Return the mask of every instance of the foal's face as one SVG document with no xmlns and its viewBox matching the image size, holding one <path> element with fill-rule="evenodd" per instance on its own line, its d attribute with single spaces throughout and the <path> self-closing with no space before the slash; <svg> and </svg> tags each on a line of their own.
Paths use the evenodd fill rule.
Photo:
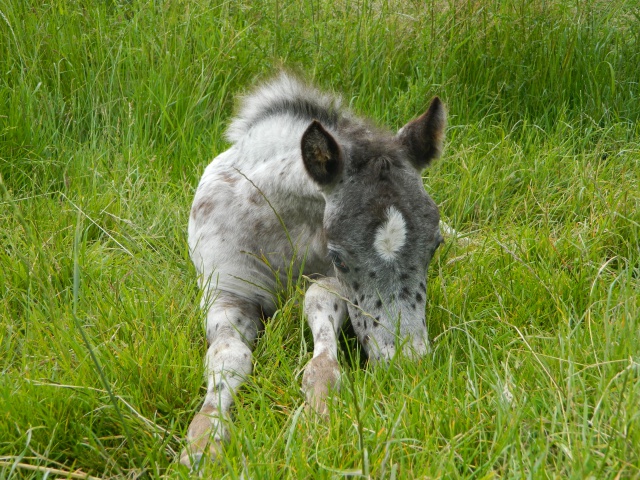
<svg viewBox="0 0 640 480">
<path fill-rule="evenodd" d="M 439 226 L 439 213 L 436 205 L 424 190 L 419 174 L 407 164 L 392 167 L 380 179 L 379 163 L 387 163 L 388 159 L 372 159 L 364 172 L 346 173 L 344 182 L 327 195 L 324 223 L 327 240 L 328 254 L 334 265 L 336 275 L 343 287 L 353 327 L 369 356 L 373 359 L 392 356 L 398 346 L 406 342 L 403 348 L 408 354 L 424 354 L 427 348 L 425 314 L 427 269 L 436 249 L 442 241 Z"/>
<path fill-rule="evenodd" d="M 302 138 L 302 153 L 308 172 L 321 187 L 326 199 L 324 222 L 328 253 L 347 300 L 350 317 L 356 334 L 371 359 L 390 358 L 398 348 L 411 356 L 424 354 L 428 349 L 425 316 L 427 269 L 435 251 L 442 241 L 439 226 L 439 211 L 433 200 L 425 192 L 419 171 L 439 154 L 444 126 L 444 109 L 436 98 L 426 114 L 406 126 L 395 136 L 382 133 L 373 133 L 365 129 L 351 132 L 338 132 L 342 141 L 338 141 L 317 122 L 312 123 Z"/>
</svg>

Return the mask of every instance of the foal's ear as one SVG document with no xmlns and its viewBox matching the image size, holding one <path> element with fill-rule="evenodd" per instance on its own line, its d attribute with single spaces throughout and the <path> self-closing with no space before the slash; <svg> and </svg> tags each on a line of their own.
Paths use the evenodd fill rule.
<svg viewBox="0 0 640 480">
<path fill-rule="evenodd" d="M 434 97 L 428 109 L 424 114 L 410 122 L 400 129 L 397 136 L 401 143 L 406 147 L 411 158 L 411 162 L 417 170 L 421 171 L 430 164 L 432 160 L 437 158 L 441 155 L 446 123 L 446 112 L 443 104 L 439 97 Z"/>
<path fill-rule="evenodd" d="M 321 186 L 328 186 L 334 183 L 341 175 L 343 168 L 343 160 L 339 145 L 330 133 L 326 131 L 318 121 L 314 120 L 303 134 L 301 142 L 302 155 L 303 161 L 307 171 L 314 181 Z"/>
</svg>

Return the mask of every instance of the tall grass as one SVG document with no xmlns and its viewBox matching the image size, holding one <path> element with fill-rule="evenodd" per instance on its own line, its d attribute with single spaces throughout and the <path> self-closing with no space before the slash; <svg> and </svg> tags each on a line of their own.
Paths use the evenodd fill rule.
<svg viewBox="0 0 640 480">
<path fill-rule="evenodd" d="M 126 153 L 132 148 L 157 150 L 171 167 L 192 166 L 194 159 L 221 148 L 219 132 L 231 110 L 232 96 L 254 80 L 283 64 L 298 69 L 321 84 L 343 92 L 356 109 L 397 125 L 421 110 L 432 92 L 446 97 L 455 126 L 493 117 L 509 130 L 523 122 L 547 129 L 555 127 L 559 116 L 565 113 L 581 118 L 582 129 L 620 121 L 634 122 L 638 117 L 638 12 L 634 2 L 555 2 L 465 2 L 433 3 L 359 2 L 250 3 L 116 2 L 4 2 L 2 6 L 2 38 L 0 44 L 4 74 L 2 87 L 4 158 L 37 157 L 21 170 L 3 165 L 4 180 L 32 169 L 33 163 L 50 166 L 61 155 L 52 145 L 67 145 L 107 143 Z"/>
<path fill-rule="evenodd" d="M 362 369 L 356 344 L 347 339 L 342 361 L 351 383 L 335 398 L 329 423 L 316 423 L 301 412 L 300 375 L 313 347 L 300 310 L 304 285 L 292 284 L 256 347 L 254 375 L 239 393 L 224 461 L 211 467 L 212 475 L 294 478 L 358 475 L 386 478 L 447 477 L 639 477 L 640 220 L 640 9 L 635 1 L 355 2 L 323 1 L 297 2 L 0 1 L 0 446 L 0 477 L 41 477 L 45 468 L 107 477 L 189 475 L 174 463 L 184 431 L 201 400 L 204 339 L 195 274 L 188 258 L 185 235 L 190 199 L 205 164 L 226 147 L 222 134 L 236 95 L 283 66 L 341 94 L 353 109 L 394 128 L 421 113 L 434 93 L 446 100 L 450 117 L 446 154 L 424 179 L 447 221 L 469 237 L 467 243 L 450 240 L 437 256 L 429 274 L 427 315 L 435 354 L 416 363 L 397 358 L 388 368 Z"/>
</svg>

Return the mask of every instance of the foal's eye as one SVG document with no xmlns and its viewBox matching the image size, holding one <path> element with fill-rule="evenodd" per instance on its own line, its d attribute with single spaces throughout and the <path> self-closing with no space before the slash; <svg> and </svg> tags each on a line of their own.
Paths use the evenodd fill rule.
<svg viewBox="0 0 640 480">
<path fill-rule="evenodd" d="M 332 250 L 331 249 L 328 253 L 331 260 L 334 266 L 339 270 L 344 273 L 350 272 L 348 267 L 344 261 L 338 253 Z"/>
<path fill-rule="evenodd" d="M 432 259 L 435 254 L 435 253 L 440 246 L 441 245 L 445 242 L 444 241 L 442 238 L 438 243 L 431 247 L 428 258 L 429 258 L 429 262 Z"/>
</svg>

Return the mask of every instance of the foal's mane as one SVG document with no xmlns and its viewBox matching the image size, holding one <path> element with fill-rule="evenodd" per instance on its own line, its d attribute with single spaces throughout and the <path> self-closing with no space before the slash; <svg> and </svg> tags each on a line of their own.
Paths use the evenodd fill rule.
<svg viewBox="0 0 640 480">
<path fill-rule="evenodd" d="M 281 115 L 290 115 L 306 121 L 317 120 L 327 127 L 332 128 L 337 128 L 339 122 L 351 115 L 341 109 L 341 98 L 335 95 L 326 94 L 306 85 L 296 78 L 282 71 L 278 77 L 261 85 L 242 99 L 238 113 L 232 120 L 226 133 L 226 138 L 231 142 L 237 142 L 256 124 L 270 117 Z"/>
</svg>

